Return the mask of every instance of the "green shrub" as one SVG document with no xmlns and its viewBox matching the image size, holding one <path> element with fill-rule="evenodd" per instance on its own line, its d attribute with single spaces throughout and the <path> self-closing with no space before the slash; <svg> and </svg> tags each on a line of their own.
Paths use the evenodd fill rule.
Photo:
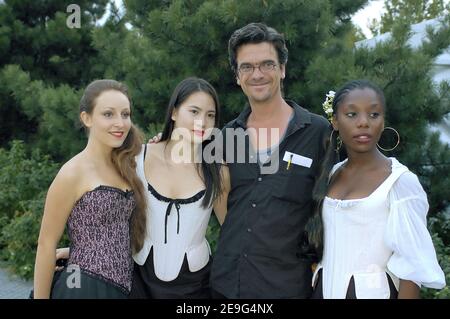
<svg viewBox="0 0 450 319">
<path fill-rule="evenodd" d="M 38 194 L 35 199 L 21 202 L 22 209 L 16 212 L 15 216 L 11 220 L 2 230 L 0 237 L 0 241 L 4 247 L 1 252 L 0 258 L 6 261 L 6 264 L 13 272 L 26 279 L 31 279 L 33 276 L 35 259 L 36 255 L 38 239 L 47 190 Z M 68 246 L 69 242 L 66 232 L 58 245 L 62 247 Z"/>
<path fill-rule="evenodd" d="M 16 140 L 12 142 L 10 150 L 0 149 L 0 161 L 1 165 L 0 176 L 0 185 L 2 185 L 0 192 L 0 218 L 6 218 L 7 220 L 14 216 L 15 212 L 21 209 L 21 202 L 33 199 L 43 191 L 47 190 L 57 171 L 57 165 L 50 160 L 48 156 L 41 155 L 39 149 L 32 150 L 31 154 L 27 154 L 24 142 Z M 0 226 L 5 222 L 3 221 Z"/>
<path fill-rule="evenodd" d="M 434 217 L 429 218 L 429 228 L 432 234 L 433 243 L 436 250 L 438 261 L 445 275 L 447 286 L 440 290 L 425 288 L 421 288 L 421 297 L 429 299 L 450 299 L 450 289 L 449 285 L 450 281 L 450 247 L 448 242 L 446 242 L 450 233 L 450 219 L 448 214 L 443 213 L 439 213 Z"/>
<path fill-rule="evenodd" d="M 16 216 L 3 228 L 0 237 L 3 248 L 1 254 L 1 259 L 6 260 L 11 269 L 21 277 L 29 279 L 32 277 L 36 252 L 38 238 L 46 191 L 42 193 L 35 199 L 22 202 L 23 210 L 16 212 Z"/>
<path fill-rule="evenodd" d="M 210 219 L 206 234 L 206 237 L 209 243 L 211 248 L 211 252 L 214 254 L 216 250 L 219 236 L 220 229 L 220 225 L 215 215 L 213 214 Z"/>
<path fill-rule="evenodd" d="M 47 190 L 57 171 L 57 165 L 46 156 L 42 156 L 37 148 L 28 155 L 22 141 L 12 141 L 10 150 L 0 149 L 0 159 L 2 166 L 0 173 L 0 182 L 2 186 L 0 190 L 0 257 L 12 271 L 25 278 L 32 278 L 38 236 Z"/>
</svg>

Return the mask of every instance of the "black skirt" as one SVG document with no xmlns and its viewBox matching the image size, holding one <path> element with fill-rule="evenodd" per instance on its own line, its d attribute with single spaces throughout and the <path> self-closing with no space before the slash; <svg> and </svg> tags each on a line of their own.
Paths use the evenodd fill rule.
<svg viewBox="0 0 450 319">
<path fill-rule="evenodd" d="M 66 271 L 64 269 L 54 283 L 51 294 L 51 299 L 124 299 L 128 298 L 128 294 L 125 289 L 107 280 L 85 272 L 82 270 L 78 273 L 80 277 L 78 281 L 73 278 L 74 273 Z"/>
<path fill-rule="evenodd" d="M 211 259 L 208 261 L 207 265 L 200 270 L 192 273 L 189 269 L 186 253 L 179 275 L 173 281 L 163 281 L 157 278 L 154 270 L 153 253 L 153 247 L 144 265 L 141 266 L 135 263 L 133 275 L 133 282 L 129 298 L 136 299 L 207 299 L 211 298 L 209 279 L 210 275 Z"/>
<path fill-rule="evenodd" d="M 314 289 L 311 299 L 324 299 L 323 296 L 322 272 L 322 269 L 320 269 L 317 274 L 317 282 Z M 356 294 L 354 278 L 353 275 L 350 280 L 345 299 L 357 299 Z M 388 299 L 397 299 L 398 293 L 394 284 L 391 278 L 388 274 L 386 274 L 390 290 L 390 298 Z"/>
</svg>

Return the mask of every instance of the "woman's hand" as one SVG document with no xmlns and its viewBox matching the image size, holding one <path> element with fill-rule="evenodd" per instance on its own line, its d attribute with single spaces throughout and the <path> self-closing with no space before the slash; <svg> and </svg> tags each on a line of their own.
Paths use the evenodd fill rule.
<svg viewBox="0 0 450 319">
<path fill-rule="evenodd" d="M 162 135 L 162 134 L 160 131 L 158 134 L 150 139 L 149 138 L 148 144 L 155 144 L 160 142 Z"/>
</svg>

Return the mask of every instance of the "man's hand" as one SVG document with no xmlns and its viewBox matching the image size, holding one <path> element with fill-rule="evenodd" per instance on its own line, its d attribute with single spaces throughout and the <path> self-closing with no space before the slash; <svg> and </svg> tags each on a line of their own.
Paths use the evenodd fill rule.
<svg viewBox="0 0 450 319">
<path fill-rule="evenodd" d="M 66 248 L 60 248 L 56 249 L 56 259 L 58 265 L 58 260 L 67 260 L 69 257 L 69 251 L 70 251 L 69 247 L 64 247 Z M 58 271 L 63 269 L 65 267 L 56 265 L 55 267 L 55 271 Z"/>
<path fill-rule="evenodd" d="M 160 142 L 162 135 L 162 134 L 160 131 L 158 134 L 150 139 L 149 138 L 148 144 L 155 144 Z"/>
</svg>

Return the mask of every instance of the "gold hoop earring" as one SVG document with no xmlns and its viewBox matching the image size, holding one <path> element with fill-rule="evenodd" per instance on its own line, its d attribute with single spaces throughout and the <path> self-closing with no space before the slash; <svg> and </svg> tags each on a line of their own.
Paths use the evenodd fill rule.
<svg viewBox="0 0 450 319">
<path fill-rule="evenodd" d="M 339 151 L 342 145 L 342 140 L 341 140 L 339 135 L 337 135 L 336 140 L 336 147 L 334 151 L 336 152 L 340 152 Z M 333 129 L 330 135 L 330 143 L 332 142 L 333 134 L 334 132 L 338 132 L 338 131 Z"/>
<path fill-rule="evenodd" d="M 377 143 L 378 148 L 379 148 L 384 151 L 391 151 L 393 150 L 399 145 L 400 141 L 400 136 L 398 132 L 398 131 L 391 127 L 385 127 L 382 133 L 383 135 L 384 130 L 388 129 L 392 130 L 396 133 L 397 137 L 397 142 L 394 147 L 390 148 L 391 149 L 386 149 L 382 147 Z"/>
</svg>

